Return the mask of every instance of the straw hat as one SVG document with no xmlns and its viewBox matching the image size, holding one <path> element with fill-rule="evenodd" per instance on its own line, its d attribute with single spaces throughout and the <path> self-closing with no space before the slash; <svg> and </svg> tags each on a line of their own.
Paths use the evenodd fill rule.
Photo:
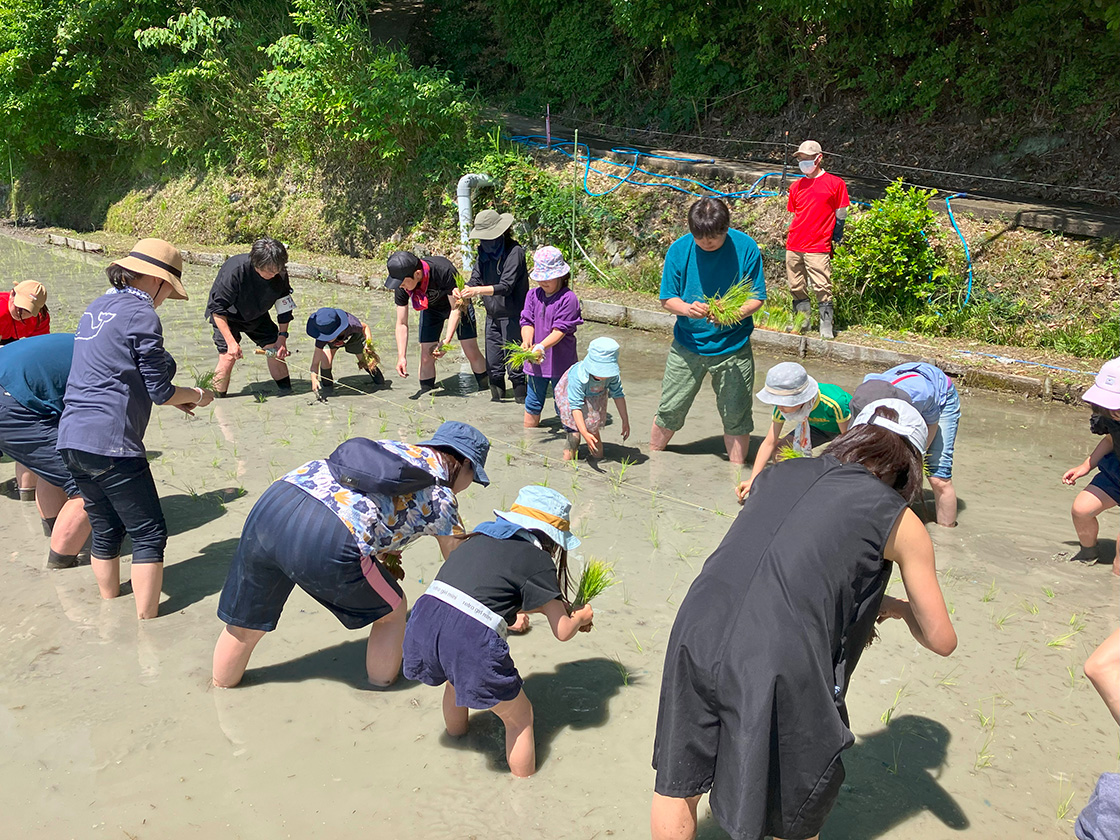
<svg viewBox="0 0 1120 840">
<path fill-rule="evenodd" d="M 539 530 L 546 534 L 555 542 L 566 550 L 572 550 L 580 544 L 580 540 L 570 532 L 570 520 L 571 502 L 557 491 L 538 485 L 530 485 L 521 489 L 510 511 L 494 511 L 496 516 L 531 530 Z"/>
<path fill-rule="evenodd" d="M 112 263 L 136 273 L 154 277 L 167 282 L 172 288 L 171 298 L 182 300 L 189 300 L 182 281 L 182 273 L 183 261 L 181 253 L 175 246 L 161 239 L 150 238 L 138 241 L 129 255 Z"/>
<path fill-rule="evenodd" d="M 488 209 L 480 212 L 475 216 L 473 229 L 468 233 L 469 239 L 489 240 L 496 239 L 503 235 L 512 225 L 515 217 L 509 213 L 499 214 L 496 210 Z"/>
<path fill-rule="evenodd" d="M 45 287 L 39 282 L 30 280 L 21 282 L 15 285 L 12 294 L 14 305 L 29 312 L 32 317 L 37 316 L 44 306 L 47 299 L 47 293 Z"/>
</svg>

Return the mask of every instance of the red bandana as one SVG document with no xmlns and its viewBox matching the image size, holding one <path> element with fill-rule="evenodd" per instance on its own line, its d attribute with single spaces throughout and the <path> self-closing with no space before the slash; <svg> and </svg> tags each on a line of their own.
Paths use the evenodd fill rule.
<svg viewBox="0 0 1120 840">
<path fill-rule="evenodd" d="M 412 305 L 415 310 L 419 311 L 423 311 L 427 309 L 429 304 L 427 292 L 429 281 L 429 266 L 421 259 L 421 263 L 423 270 L 423 275 L 422 279 L 413 290 L 409 292 Z"/>
</svg>

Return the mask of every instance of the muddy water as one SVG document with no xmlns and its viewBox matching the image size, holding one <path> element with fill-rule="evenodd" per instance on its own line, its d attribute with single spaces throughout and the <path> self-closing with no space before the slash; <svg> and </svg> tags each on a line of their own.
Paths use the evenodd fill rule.
<svg viewBox="0 0 1120 840">
<path fill-rule="evenodd" d="M 48 573 L 43 569 L 47 548 L 33 506 L 0 498 L 0 808 L 8 837 L 259 838 L 349 836 L 456 838 L 512 834 L 543 838 L 648 837 L 649 762 L 664 647 L 678 602 L 734 515 L 734 471 L 723 459 L 713 397 L 705 389 L 670 451 L 649 458 L 647 444 L 668 338 L 587 325 L 579 339 L 610 333 L 624 345 L 623 370 L 634 433 L 623 445 L 617 423 L 605 431 L 608 459 L 597 468 L 564 466 L 555 430 L 523 431 L 517 406 L 495 406 L 461 385 L 462 356 L 439 362 L 445 392 L 413 402 L 415 375 L 373 395 L 341 389 L 328 405 L 310 405 L 306 372 L 312 343 L 292 332 L 297 395 L 276 399 L 260 356 L 238 364 L 231 392 L 241 393 L 190 418 L 156 408 L 146 441 L 171 527 L 162 618 L 137 626 L 131 598 L 100 602 L 89 568 Z M 1066 837 L 1099 772 L 1117 769 L 1117 728 L 1079 669 L 1084 658 L 1116 626 L 1118 582 L 1107 566 L 1071 566 L 1058 555 L 1074 546 L 1068 510 L 1074 494 L 1058 478 L 1093 446 L 1083 410 L 1028 405 L 1005 396 L 966 392 L 955 478 L 962 504 L 958 529 L 934 531 L 941 579 L 961 641 L 955 656 L 943 660 L 918 647 L 896 622 L 862 660 L 849 696 L 857 744 L 845 758 L 849 775 L 825 838 Z M 453 744 L 443 735 L 439 690 L 405 682 L 384 693 L 364 687 L 364 634 L 348 631 L 297 589 L 278 628 L 260 644 L 242 688 L 221 692 L 208 688 L 211 651 L 221 625 L 213 612 L 236 540 L 254 500 L 272 479 L 355 434 L 419 439 L 448 417 L 475 423 L 492 435 L 491 488 L 473 488 L 462 501 L 468 524 L 511 502 L 522 484 L 543 481 L 573 498 L 581 552 L 615 561 L 621 583 L 600 597 L 594 632 L 560 645 L 542 622 L 511 646 L 536 710 L 539 774 L 516 782 L 505 773 L 500 723 L 490 714 L 477 714 L 468 738 Z M 105 288 L 101 261 L 0 240 L 0 276 L 46 282 L 57 327 L 72 327 L 85 304 Z M 215 360 L 202 309 L 213 270 L 187 267 L 191 302 L 169 302 L 159 311 L 184 384 Z M 316 305 L 340 305 L 368 320 L 390 357 L 392 308 L 381 294 L 305 282 L 297 288 L 297 328 Z M 435 541 L 422 541 L 405 555 L 407 597 L 416 600 L 439 564 Z M 853 388 L 863 371 L 813 364 L 816 377 Z M 343 383 L 364 391 L 368 383 L 345 357 L 334 368 Z M 701 836 L 724 836 L 708 819 Z M 755 421 L 761 433 L 768 418 L 759 405 Z M 1102 533 L 1116 534 L 1114 512 Z"/>
</svg>

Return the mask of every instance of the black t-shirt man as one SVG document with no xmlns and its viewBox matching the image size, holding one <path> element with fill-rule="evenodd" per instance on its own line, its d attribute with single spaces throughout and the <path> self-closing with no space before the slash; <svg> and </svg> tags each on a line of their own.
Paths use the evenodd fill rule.
<svg viewBox="0 0 1120 840">
<path fill-rule="evenodd" d="M 446 258 L 438 256 L 429 256 L 421 259 L 421 263 L 428 265 L 427 310 L 436 314 L 449 315 L 451 310 L 451 295 L 457 287 L 456 280 L 458 272 L 454 265 Z M 401 285 L 394 290 L 394 301 L 397 306 L 409 306 L 413 295 Z M 416 295 L 421 292 L 417 288 Z"/>
</svg>

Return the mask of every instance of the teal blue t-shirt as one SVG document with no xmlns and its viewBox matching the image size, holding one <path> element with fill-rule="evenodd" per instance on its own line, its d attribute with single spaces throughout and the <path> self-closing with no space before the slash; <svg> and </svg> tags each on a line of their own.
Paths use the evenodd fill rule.
<svg viewBox="0 0 1120 840">
<path fill-rule="evenodd" d="M 731 228 L 724 243 L 716 252 L 706 252 L 699 248 L 690 233 L 672 243 L 665 258 L 660 294 L 662 300 L 678 297 L 686 303 L 702 301 L 707 297 L 722 294 L 741 279 L 751 278 L 757 299 L 766 300 L 766 294 L 761 253 L 754 239 L 740 231 Z M 753 328 L 753 319 L 748 317 L 733 327 L 719 327 L 706 320 L 677 316 L 673 337 L 688 351 L 705 356 L 716 356 L 736 352 L 748 344 Z"/>
</svg>

